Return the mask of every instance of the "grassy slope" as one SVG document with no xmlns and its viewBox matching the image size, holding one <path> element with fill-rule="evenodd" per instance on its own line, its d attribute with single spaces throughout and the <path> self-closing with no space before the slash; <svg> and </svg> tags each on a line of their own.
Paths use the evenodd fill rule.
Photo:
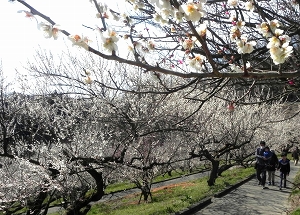
<svg viewBox="0 0 300 215">
<path fill-rule="evenodd" d="M 236 183 L 253 174 L 255 169 L 250 168 L 246 169 L 239 169 L 229 170 L 223 173 L 223 176 L 218 178 L 216 181 L 216 185 L 212 187 L 207 187 L 207 177 L 196 180 L 172 185 L 153 190 L 152 194 L 153 196 L 153 201 L 148 203 L 142 202 L 138 204 L 140 194 L 131 195 L 120 199 L 94 205 L 88 214 L 89 215 L 95 214 L 100 215 L 130 215 L 134 214 L 153 215 L 165 215 L 182 210 L 206 197 L 210 196 L 224 189 L 228 186 Z"/>
</svg>

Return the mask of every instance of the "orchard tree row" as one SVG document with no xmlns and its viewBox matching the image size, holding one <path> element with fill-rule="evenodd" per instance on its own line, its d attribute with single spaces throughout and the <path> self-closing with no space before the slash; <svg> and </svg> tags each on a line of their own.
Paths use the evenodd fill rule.
<svg viewBox="0 0 300 215">
<path fill-rule="evenodd" d="M 291 127 L 291 120 L 297 120 L 297 106 L 294 110 L 284 104 L 280 104 L 271 97 L 272 93 L 260 94 L 271 100 L 269 104 L 262 104 L 243 106 L 237 106 L 232 109 L 227 109 L 226 93 L 231 92 L 231 87 L 223 86 L 222 92 L 214 93 L 202 90 L 203 100 L 194 99 L 200 91 L 189 87 L 170 93 L 158 93 L 164 91 L 156 76 L 145 75 L 141 70 L 131 70 L 121 65 L 111 66 L 103 76 L 95 77 L 93 85 L 88 84 L 81 80 L 89 71 L 83 68 L 81 62 L 85 55 L 74 57 L 67 54 L 59 64 L 50 55 L 38 52 L 36 62 L 27 64 L 28 72 L 35 77 L 36 87 L 33 81 L 26 84 L 34 86 L 34 94 L 10 93 L 3 79 L 1 83 L 1 143 L 0 156 L 2 185 L 0 189 L 2 211 L 13 214 L 12 205 L 18 205 L 15 210 L 26 207 L 29 214 L 46 214 L 52 202 L 57 199 L 63 199 L 66 214 L 79 214 L 79 210 L 89 211 L 91 201 L 98 201 L 104 196 L 106 186 L 117 181 L 133 181 L 140 189 L 143 198 L 146 202 L 151 195 L 151 185 L 154 177 L 180 168 L 191 170 L 209 161 L 211 169 L 208 185 L 213 186 L 217 177 L 225 170 L 234 165 L 250 166 L 255 145 L 262 139 L 267 140 L 272 148 L 279 149 L 283 143 L 298 143 L 297 127 Z M 109 66 L 105 61 L 93 61 L 101 68 Z M 244 99 L 253 100 L 256 95 L 245 94 Z M 29 92 L 30 86 L 22 86 Z M 142 93 L 140 89 L 147 91 Z M 219 99 L 218 94 L 223 95 Z"/>
</svg>

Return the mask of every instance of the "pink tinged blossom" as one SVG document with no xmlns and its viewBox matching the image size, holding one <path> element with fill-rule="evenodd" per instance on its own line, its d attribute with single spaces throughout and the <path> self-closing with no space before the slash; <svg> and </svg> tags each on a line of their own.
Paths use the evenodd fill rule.
<svg viewBox="0 0 300 215">
<path fill-rule="evenodd" d="M 288 80 L 288 84 L 291 85 L 295 85 L 295 81 L 293 79 L 289 79 L 291 80 Z"/>
<path fill-rule="evenodd" d="M 21 13 L 25 13 L 25 17 L 30 18 L 34 18 L 34 14 L 29 11 L 24 10 L 20 10 L 16 12 Z"/>
<path fill-rule="evenodd" d="M 283 36 L 279 36 L 279 40 L 281 41 L 282 45 L 282 47 L 287 47 L 289 44 L 291 40 L 291 38 L 287 35 L 281 35 Z"/>
<path fill-rule="evenodd" d="M 228 106 L 229 107 L 227 107 L 229 112 L 233 112 L 235 108 L 234 107 L 234 103 L 232 102 L 230 102 Z"/>
<path fill-rule="evenodd" d="M 178 64 L 183 64 L 183 60 L 178 60 Z"/>
</svg>

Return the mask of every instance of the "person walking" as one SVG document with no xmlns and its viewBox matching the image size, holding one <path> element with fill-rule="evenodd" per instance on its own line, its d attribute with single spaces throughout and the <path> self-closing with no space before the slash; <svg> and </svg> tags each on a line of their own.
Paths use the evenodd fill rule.
<svg viewBox="0 0 300 215">
<path fill-rule="evenodd" d="M 269 161 L 268 159 L 267 169 L 267 173 L 268 185 L 273 185 L 274 187 L 275 183 L 275 173 L 276 169 L 278 166 L 278 158 L 274 150 L 270 150 L 271 154 Z"/>
<path fill-rule="evenodd" d="M 256 172 L 256 176 L 259 182 L 259 185 L 261 185 L 263 189 L 266 189 L 265 185 L 266 179 L 266 165 L 265 161 L 266 159 L 264 156 L 265 148 L 266 144 L 265 141 L 260 141 L 260 147 L 256 149 L 255 155 L 256 159 L 256 165 L 255 163 Z"/>
<path fill-rule="evenodd" d="M 298 147 L 295 147 L 295 148 L 292 153 L 292 155 L 294 162 L 295 167 L 298 163 L 299 159 L 299 151 Z"/>
<path fill-rule="evenodd" d="M 286 187 L 286 178 L 289 174 L 290 170 L 290 161 L 291 160 L 287 159 L 287 155 L 284 153 L 282 153 L 281 157 L 283 157 L 279 160 L 278 165 L 279 163 L 277 170 L 281 171 L 280 172 L 280 184 L 279 189 L 281 190 L 282 188 L 282 184 L 285 189 Z"/>
</svg>

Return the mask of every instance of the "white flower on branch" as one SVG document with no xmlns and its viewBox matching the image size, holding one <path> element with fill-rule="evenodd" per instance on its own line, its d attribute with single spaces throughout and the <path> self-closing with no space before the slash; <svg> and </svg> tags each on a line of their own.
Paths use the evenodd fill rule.
<svg viewBox="0 0 300 215">
<path fill-rule="evenodd" d="M 231 41 L 235 41 L 240 38 L 241 34 L 241 33 L 238 27 L 237 26 L 233 26 L 230 31 L 230 37 Z"/>
<path fill-rule="evenodd" d="M 118 49 L 117 43 L 119 39 L 116 32 L 113 30 L 108 29 L 107 31 L 103 33 L 100 29 L 98 29 L 100 34 L 103 46 L 106 50 L 110 52 L 117 51 Z"/>
<path fill-rule="evenodd" d="M 35 18 L 33 13 L 32 13 L 29 11 L 24 10 L 20 10 L 16 12 L 21 13 L 25 13 L 25 17 L 28 18 Z"/>
<path fill-rule="evenodd" d="M 194 41 L 192 39 L 188 38 L 189 39 L 185 39 L 182 44 L 182 47 L 186 50 L 192 50 L 190 49 L 194 48 Z"/>
<path fill-rule="evenodd" d="M 188 65 L 193 68 L 197 70 L 201 70 L 200 71 L 202 70 L 202 65 L 206 58 L 205 56 L 201 55 L 195 55 L 195 57 L 190 59 L 188 59 Z"/>
<path fill-rule="evenodd" d="M 206 35 L 207 28 L 206 24 L 200 24 L 196 29 L 197 32 L 200 36 L 205 37 Z"/>
<path fill-rule="evenodd" d="M 179 24 L 180 23 L 183 22 L 184 14 L 183 12 L 176 10 L 172 10 L 174 11 L 174 15 L 173 16 L 176 20 Z"/>
<path fill-rule="evenodd" d="M 256 43 L 257 42 L 253 41 L 248 42 L 247 40 L 247 36 L 246 35 L 242 35 L 241 38 L 236 41 L 236 44 L 238 48 L 238 53 L 243 54 L 247 53 L 251 53 L 254 49 L 254 47 L 252 47 L 256 45 Z"/>
<path fill-rule="evenodd" d="M 272 34 L 269 27 L 268 23 L 264 22 L 259 25 L 257 25 L 257 29 L 259 32 L 260 33 L 265 37 L 269 37 L 273 35 Z"/>
<path fill-rule="evenodd" d="M 270 48 L 271 59 L 272 58 L 275 65 L 281 64 L 285 62 L 285 61 L 293 52 L 293 46 L 279 47 L 274 46 Z"/>
<path fill-rule="evenodd" d="M 89 48 L 88 43 L 91 41 L 87 38 L 89 37 L 81 37 L 78 35 L 69 35 L 68 39 L 71 40 L 71 41 L 73 44 L 74 45 L 80 46 L 81 47 L 87 50 L 88 50 L 88 46 Z"/>
<path fill-rule="evenodd" d="M 236 25 L 238 29 L 241 29 L 245 26 L 245 22 L 240 20 L 236 22 L 235 25 Z"/>
<path fill-rule="evenodd" d="M 253 10 L 255 9 L 253 0 L 250 0 L 246 2 L 245 5 L 245 9 L 250 11 L 251 12 L 255 11 Z"/>
<path fill-rule="evenodd" d="M 38 29 L 42 31 L 43 31 L 43 33 L 45 38 L 49 38 L 53 37 L 56 40 L 58 37 L 59 32 L 62 30 L 60 26 L 60 25 L 57 24 L 53 25 L 42 22 L 41 21 L 38 25 Z"/>
<path fill-rule="evenodd" d="M 93 82 L 92 78 L 90 76 L 86 76 L 88 77 L 83 81 L 87 84 L 92 84 Z"/>
<path fill-rule="evenodd" d="M 238 6 L 239 0 L 228 0 L 228 2 L 227 2 L 229 6 L 236 7 Z"/>
<path fill-rule="evenodd" d="M 269 43 L 267 44 L 267 48 L 271 49 L 269 48 L 273 47 L 279 47 L 281 44 L 281 42 L 279 38 L 275 36 L 274 36 L 269 39 Z"/>
<path fill-rule="evenodd" d="M 230 65 L 230 69 L 235 72 L 240 73 L 244 72 L 243 69 L 245 68 L 235 64 L 228 64 Z M 251 66 L 250 62 L 247 62 L 246 65 L 246 69 L 249 69 Z"/>
<path fill-rule="evenodd" d="M 185 4 L 180 6 L 182 11 L 184 12 L 186 16 L 185 17 L 186 19 L 192 21 L 192 22 L 196 22 L 200 20 L 206 13 L 203 8 L 203 3 L 206 3 L 206 0 L 202 0 L 197 3 L 195 3 L 191 0 L 190 0 Z"/>
</svg>

